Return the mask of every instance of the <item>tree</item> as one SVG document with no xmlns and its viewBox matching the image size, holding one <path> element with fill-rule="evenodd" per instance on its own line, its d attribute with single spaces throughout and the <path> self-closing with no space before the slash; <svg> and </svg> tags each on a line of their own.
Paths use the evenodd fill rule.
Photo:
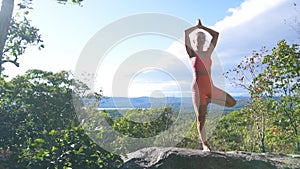
<svg viewBox="0 0 300 169">
<path fill-rule="evenodd" d="M 225 73 L 226 77 L 233 81 L 234 84 L 248 90 L 251 97 L 251 101 L 247 109 L 243 109 L 243 111 L 251 115 L 254 123 L 250 125 L 256 126 L 256 130 L 250 130 L 246 135 L 251 135 L 259 146 L 259 150 L 263 152 L 268 151 L 274 151 L 286 153 L 299 152 L 299 129 L 300 113 L 299 109 L 300 105 L 299 98 L 300 76 L 300 50 L 297 44 L 288 45 L 286 41 L 282 40 L 273 49 L 271 54 L 265 54 L 264 51 L 260 54 L 256 53 L 252 56 L 242 61 L 237 67 Z"/>
<path fill-rule="evenodd" d="M 218 150 L 223 151 L 233 151 L 237 150 L 244 151 L 250 151 L 252 152 L 257 151 L 258 148 L 255 140 L 254 133 L 252 132 L 248 132 L 253 130 L 254 119 L 252 118 L 250 113 L 247 112 L 247 109 L 242 109 L 239 111 L 234 111 L 222 117 L 219 122 L 214 133 L 210 139 L 209 138 L 209 142 L 211 142 L 211 147 Z"/>
<path fill-rule="evenodd" d="M 299 123 L 300 119 L 300 98 L 299 100 L 300 92 L 300 54 L 299 45 L 297 44 L 288 45 L 286 41 L 284 39 L 278 43 L 277 47 L 273 48 L 272 53 L 264 57 L 263 62 L 266 66 L 265 71 L 254 79 L 255 83 L 262 84 L 264 91 L 268 97 L 272 99 L 272 107 L 271 111 L 276 117 L 273 123 L 277 130 L 277 135 L 281 134 L 282 135 L 289 133 L 290 136 L 285 139 L 285 144 L 292 143 L 296 146 L 296 151 L 300 151 L 299 131 L 300 129 Z M 283 143 L 280 139 L 276 141 Z"/>
<path fill-rule="evenodd" d="M 113 147 L 115 143 L 117 146 L 123 145 L 120 147 L 115 148 L 119 153 L 130 152 L 136 151 L 137 149 L 144 148 L 143 146 L 148 145 L 154 145 L 156 140 L 154 139 L 157 135 L 166 130 L 171 126 L 174 121 L 173 116 L 174 118 L 174 113 L 171 107 L 159 107 L 161 108 L 143 109 L 134 109 L 127 111 L 125 115 L 119 119 L 116 119 L 112 125 L 113 129 L 121 133 L 124 137 L 115 138 L 117 139 L 112 143 Z M 142 142 L 146 140 L 141 139 L 137 142 L 136 141 L 132 142 L 130 138 L 150 138 L 146 141 L 150 142 Z"/>
<path fill-rule="evenodd" d="M 14 5 L 14 0 L 2 0 L 2 4 L 0 14 L 0 24 L 1 22 L 0 29 L 0 76 L 1 78 L 2 66 L 2 56 L 5 44 L 7 37 L 8 32 L 10 23 L 12 17 Z"/>
<path fill-rule="evenodd" d="M 17 66 L 20 64 L 16 61 L 18 60 L 18 56 L 24 53 L 27 46 L 32 44 L 35 45 L 41 43 L 41 36 L 37 33 L 38 29 L 34 27 L 30 26 L 30 20 L 26 16 L 31 8 L 30 6 L 33 0 L 23 0 L 18 4 L 20 8 L 25 10 L 24 15 L 25 13 L 23 20 L 19 21 L 12 17 L 13 15 L 15 0 L 2 0 L 2 4 L 0 14 L 0 72 L 0 78 L 3 70 L 3 64 L 7 62 L 11 62 Z M 58 3 L 63 4 L 70 3 L 77 4 L 81 4 L 82 0 L 57 0 Z M 39 46 L 43 48 L 43 45 Z"/>
<path fill-rule="evenodd" d="M 39 49 L 44 48 L 44 45 L 40 43 L 42 43 L 41 35 L 38 33 L 38 29 L 30 25 L 31 20 L 30 22 L 27 17 L 28 13 L 29 12 L 25 11 L 22 16 L 20 12 L 18 13 L 13 17 L 11 21 L 10 28 L 8 31 L 8 33 L 5 47 L 2 53 L 2 60 L 1 64 L 8 63 L 12 63 L 16 66 L 19 67 L 18 57 L 23 54 L 25 53 L 26 48 L 30 45 L 39 45 Z"/>
<path fill-rule="evenodd" d="M 9 81 L 0 81 L 0 117 L 2 121 L 0 125 L 1 132 L 0 137 L 0 150 L 1 154 L 6 154 L 9 160 L 7 166 L 21 168 L 61 168 L 65 167 L 86 168 L 111 168 L 122 163 L 121 159 L 117 156 L 104 150 L 90 139 L 79 124 L 74 106 L 74 99 L 77 100 L 78 109 L 83 108 L 83 102 L 79 103 L 81 95 L 80 91 L 88 90 L 85 85 L 75 81 L 69 73 L 65 71 L 55 73 L 38 70 L 28 70 L 25 75 L 16 77 Z M 14 163 L 19 160 L 18 164 Z"/>
<path fill-rule="evenodd" d="M 251 114 L 251 118 L 254 119 L 253 124 L 255 127 L 255 129 L 251 130 L 253 136 L 257 138 L 256 144 L 260 145 L 260 151 L 265 152 L 266 150 L 265 144 L 266 126 L 268 125 L 266 119 L 271 117 L 272 115 L 269 113 L 271 108 L 270 106 L 268 97 L 266 97 L 265 89 L 264 85 L 268 82 L 263 80 L 260 84 L 258 81 L 255 81 L 255 78 L 265 70 L 265 66 L 262 62 L 266 53 L 269 51 L 263 46 L 259 52 L 253 50 L 252 56 L 246 57 L 234 68 L 228 71 L 224 74 L 226 78 L 230 80 L 233 85 L 240 87 L 248 91 L 251 97 L 251 101 L 248 105 L 248 109 L 242 111 L 248 111 L 247 113 Z"/>
</svg>

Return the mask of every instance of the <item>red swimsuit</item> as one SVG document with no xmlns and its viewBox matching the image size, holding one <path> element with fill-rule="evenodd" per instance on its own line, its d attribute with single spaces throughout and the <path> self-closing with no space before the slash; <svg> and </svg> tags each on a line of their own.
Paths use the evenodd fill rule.
<svg viewBox="0 0 300 169">
<path fill-rule="evenodd" d="M 191 62 L 195 77 L 195 80 L 192 87 L 193 94 L 196 99 L 195 100 L 197 103 L 197 105 L 206 105 L 208 104 L 207 99 L 211 99 L 212 98 L 225 100 L 221 98 L 224 97 L 224 92 L 220 89 L 214 86 L 214 85 L 211 79 L 210 72 L 212 63 L 211 56 L 201 57 L 198 56 L 197 52 L 195 52 L 196 56 L 191 58 Z"/>
</svg>

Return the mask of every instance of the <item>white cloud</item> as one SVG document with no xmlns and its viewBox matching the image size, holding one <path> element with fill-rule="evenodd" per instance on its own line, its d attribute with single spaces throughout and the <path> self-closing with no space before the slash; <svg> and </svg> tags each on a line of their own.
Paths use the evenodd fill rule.
<svg viewBox="0 0 300 169">
<path fill-rule="evenodd" d="M 298 14 L 294 11 L 293 3 L 287 0 L 281 0 L 271 1 L 275 3 L 270 5 L 268 0 L 249 0 L 244 2 L 241 6 L 232 13 L 232 15 L 217 23 L 214 28 L 218 30 L 222 30 L 220 33 L 220 38 L 219 43 L 217 49 L 218 55 L 225 68 L 227 69 L 239 63 L 244 56 L 249 56 L 253 50 L 258 50 L 265 45 L 270 51 L 274 46 L 275 47 L 278 41 L 284 39 L 294 42 L 297 36 L 295 31 L 292 31 L 291 27 L 285 24 L 284 20 L 289 19 L 293 16 L 295 16 Z M 244 16 L 247 18 L 245 22 L 239 15 Z M 231 24 L 236 26 L 230 27 Z M 247 14 L 245 13 L 250 12 Z"/>
<path fill-rule="evenodd" d="M 270 52 L 273 47 L 275 47 L 278 41 L 285 39 L 294 43 L 297 41 L 297 35 L 295 31 L 293 31 L 289 25 L 285 24 L 285 20 L 288 20 L 298 15 L 293 7 L 293 2 L 286 0 L 276 0 L 272 1 L 266 0 L 246 0 L 238 9 L 231 9 L 232 15 L 225 18 L 221 21 L 217 22 L 213 27 L 217 30 L 221 30 L 219 42 L 217 48 L 217 52 L 224 69 L 227 70 L 234 67 L 246 56 L 250 56 L 253 50 L 259 51 L 264 45 Z M 238 95 L 245 92 L 241 90 L 238 90 L 228 84 L 227 86 L 227 90 L 234 95 Z"/>
<path fill-rule="evenodd" d="M 214 27 L 220 31 L 227 29 L 233 28 L 241 24 L 248 22 L 254 18 L 271 9 L 282 3 L 288 0 L 246 0 L 237 8 L 231 8 L 228 10 L 231 14 L 232 15 L 226 17 L 222 20 L 216 23 Z"/>
<path fill-rule="evenodd" d="M 299 41 L 299 35 L 289 25 L 285 24 L 285 20 L 292 20 L 295 16 L 299 15 L 293 7 L 293 2 L 286 0 L 245 0 L 238 8 L 230 8 L 229 11 L 231 14 L 215 24 L 212 28 L 220 32 L 220 38 L 216 50 L 216 54 L 213 58 L 213 63 L 215 63 L 215 68 L 223 67 L 215 73 L 221 73 L 220 70 L 227 70 L 235 66 L 246 56 L 250 56 L 253 50 L 260 50 L 261 47 L 266 46 L 269 51 L 276 45 L 279 40 L 285 39 L 292 43 L 295 43 Z M 177 41 L 168 48 L 169 52 L 186 57 L 185 50 L 184 48 L 175 48 Z M 246 93 L 243 91 L 238 91 L 234 87 L 227 85 L 226 90 L 236 96 L 242 93 Z"/>
<path fill-rule="evenodd" d="M 97 87 L 101 87 L 107 96 L 127 96 L 131 97 L 144 96 L 150 96 L 155 92 L 159 91 L 168 96 L 190 95 L 192 76 L 192 72 L 185 46 L 182 39 L 173 43 L 163 53 L 162 44 L 150 43 L 151 37 L 145 37 L 143 41 L 148 38 L 146 46 L 135 48 L 127 48 L 128 43 L 120 45 L 110 52 L 109 60 L 104 60 L 104 65 L 99 66 L 97 79 L 103 79 L 97 83 Z M 233 67 L 239 63 L 243 57 L 251 54 L 252 50 L 257 49 L 265 45 L 271 49 L 281 39 L 291 39 L 295 36 L 288 25 L 284 24 L 284 19 L 288 19 L 296 13 L 291 12 L 293 4 L 287 0 L 247 0 L 238 7 L 229 9 L 230 15 L 218 22 L 212 27 L 220 32 L 220 36 L 216 51 L 213 57 L 213 79 L 216 85 L 221 88 L 236 96 L 241 95 L 245 95 L 245 91 L 240 90 L 231 86 L 227 86 L 222 73 L 228 69 Z M 151 74 L 151 71 L 160 70 L 167 73 L 168 78 L 159 73 Z M 126 49 L 121 58 L 116 51 Z M 165 40 L 159 36 L 159 39 L 154 39 L 160 41 Z M 144 49 L 140 52 L 135 53 L 139 49 Z M 115 56 L 119 56 L 117 60 L 113 59 Z M 140 75 L 145 74 L 145 76 Z"/>
<path fill-rule="evenodd" d="M 182 59 L 181 56 L 166 52 L 162 50 L 156 49 L 149 49 L 134 54 L 129 57 L 120 65 L 116 68 L 113 66 L 108 65 L 104 66 L 100 66 L 97 75 L 97 79 L 106 79 L 101 82 L 97 82 L 97 86 L 101 86 L 103 90 L 105 95 L 121 96 L 126 97 L 149 96 L 155 91 L 161 91 L 167 96 L 179 96 L 182 92 L 185 93 L 190 90 L 190 86 L 192 79 L 192 73 L 190 72 L 190 68 L 189 63 L 183 63 L 189 60 L 188 58 Z M 185 82 L 190 81 L 189 84 Z"/>
</svg>

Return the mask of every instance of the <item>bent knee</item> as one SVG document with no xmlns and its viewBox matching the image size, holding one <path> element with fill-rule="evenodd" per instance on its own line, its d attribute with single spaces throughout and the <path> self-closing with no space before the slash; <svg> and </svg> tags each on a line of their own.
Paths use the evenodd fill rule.
<svg viewBox="0 0 300 169">
<path fill-rule="evenodd" d="M 231 100 L 226 102 L 226 106 L 228 107 L 232 107 L 236 105 L 237 101 L 234 99 Z"/>
</svg>

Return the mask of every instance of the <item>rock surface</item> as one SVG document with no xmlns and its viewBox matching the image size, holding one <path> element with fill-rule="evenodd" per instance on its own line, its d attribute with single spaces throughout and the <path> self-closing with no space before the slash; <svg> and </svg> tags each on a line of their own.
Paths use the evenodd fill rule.
<svg viewBox="0 0 300 169">
<path fill-rule="evenodd" d="M 269 154 L 238 152 L 216 152 L 205 153 L 199 150 L 169 147 L 170 148 L 156 147 L 151 147 L 149 148 L 145 148 L 129 154 L 124 159 L 124 164 L 120 169 L 203 169 L 269 169 L 275 169 L 279 168 L 286 169 L 291 168 L 300 169 L 300 158 L 289 155 Z"/>
</svg>

